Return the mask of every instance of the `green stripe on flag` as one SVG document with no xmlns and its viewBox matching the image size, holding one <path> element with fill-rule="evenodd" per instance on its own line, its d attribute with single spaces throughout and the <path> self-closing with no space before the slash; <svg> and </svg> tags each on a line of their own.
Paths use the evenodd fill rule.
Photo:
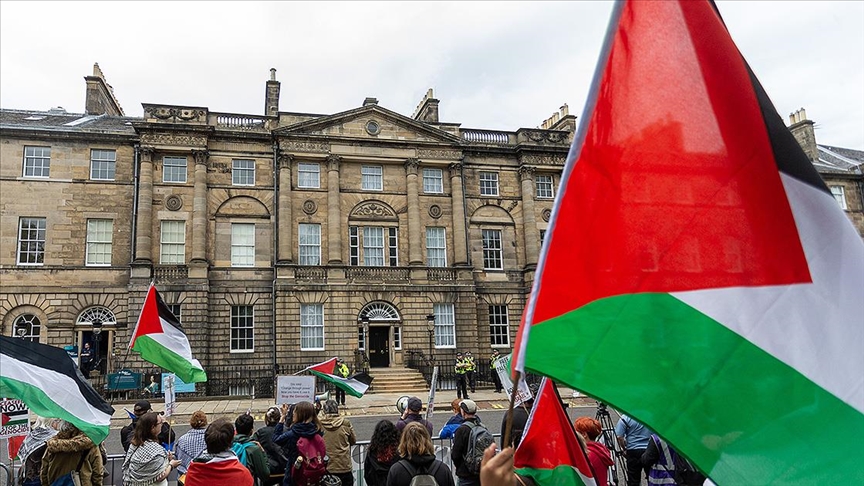
<svg viewBox="0 0 864 486">
<path fill-rule="evenodd" d="M 361 399 L 364 394 L 351 386 L 351 382 L 359 383 L 354 380 L 340 379 L 334 375 L 330 375 L 313 370 L 308 370 L 316 376 L 332 384 L 341 389 L 350 395 Z"/>
<path fill-rule="evenodd" d="M 41 389 L 24 382 L 5 377 L 0 380 L 0 393 L 8 397 L 15 397 L 26 403 L 32 412 L 43 417 L 59 418 L 73 424 L 85 434 L 96 444 L 100 443 L 109 435 L 110 416 L 106 416 L 106 423 L 102 425 L 89 422 L 74 415 L 59 405 Z"/>
<path fill-rule="evenodd" d="M 147 361 L 163 368 L 175 374 L 185 383 L 192 383 L 205 382 L 207 379 L 206 373 L 201 369 L 193 366 L 192 362 L 169 349 L 153 339 L 148 335 L 142 335 L 137 338 L 132 349 L 140 353 L 142 358 Z"/>
<path fill-rule="evenodd" d="M 586 486 L 586 482 L 574 467 L 567 465 L 564 465 L 549 469 L 523 468 L 515 470 L 517 474 L 530 477 L 534 480 L 536 484 L 544 486 Z M 592 479 L 589 485 L 593 486 L 595 484 Z M 607 485 L 597 485 L 601 486 Z"/>
<path fill-rule="evenodd" d="M 653 428 L 664 431 L 665 438 L 682 450 L 718 484 L 771 484 L 808 483 L 841 484 L 864 483 L 864 470 L 858 463 L 858 456 L 847 451 L 858 450 L 860 437 L 864 436 L 864 415 L 726 327 L 667 294 L 648 293 L 605 298 L 531 327 L 525 358 L 527 368 L 591 394 L 623 410 Z M 791 460 L 778 476 L 762 465 Z M 843 433 L 826 434 L 824 428 L 842 423 Z M 748 477 L 740 476 L 738 471 L 748 471 Z M 570 360 L 562 366 L 561 356 Z M 835 370 L 841 374 L 854 370 Z M 722 450 L 723 462 L 718 464 Z"/>
</svg>

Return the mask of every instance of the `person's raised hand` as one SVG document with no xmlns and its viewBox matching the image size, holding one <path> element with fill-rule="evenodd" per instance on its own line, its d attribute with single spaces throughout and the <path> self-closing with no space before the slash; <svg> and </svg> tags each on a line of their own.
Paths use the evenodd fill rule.
<svg viewBox="0 0 864 486">
<path fill-rule="evenodd" d="M 514 464 L 513 460 L 515 451 L 512 447 L 508 447 L 498 453 L 496 444 L 492 443 L 485 451 L 481 465 L 480 480 L 482 486 L 514 486 L 517 482 L 514 471 Z"/>
</svg>

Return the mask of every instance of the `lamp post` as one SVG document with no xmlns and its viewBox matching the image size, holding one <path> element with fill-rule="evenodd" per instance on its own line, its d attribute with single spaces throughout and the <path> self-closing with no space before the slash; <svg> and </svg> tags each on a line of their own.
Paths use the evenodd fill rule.
<svg viewBox="0 0 864 486">
<path fill-rule="evenodd" d="M 368 361 L 368 353 L 370 348 L 369 337 L 369 324 L 370 320 L 367 314 L 363 313 L 359 319 L 363 329 L 364 343 L 363 355 L 364 361 L 364 372 L 365 370 L 365 366 Z"/>
<path fill-rule="evenodd" d="M 100 338 L 103 322 L 97 319 L 92 321 L 92 333 L 94 337 L 93 342 L 93 356 L 90 368 L 96 370 L 97 374 L 101 374 L 100 363 L 101 359 L 100 354 Z"/>
<path fill-rule="evenodd" d="M 430 360 L 434 365 L 434 343 L 435 321 L 435 314 L 431 314 L 426 316 L 427 324 L 427 330 L 429 337 Z"/>
</svg>

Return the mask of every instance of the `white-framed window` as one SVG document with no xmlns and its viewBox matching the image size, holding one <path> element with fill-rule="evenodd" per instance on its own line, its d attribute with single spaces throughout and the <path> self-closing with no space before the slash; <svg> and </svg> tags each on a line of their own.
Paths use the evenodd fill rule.
<svg viewBox="0 0 864 486">
<path fill-rule="evenodd" d="M 841 209 L 846 210 L 848 209 L 847 203 L 845 195 L 845 187 L 838 185 L 831 185 L 830 188 L 831 192 Z"/>
<path fill-rule="evenodd" d="M 444 227 L 426 227 L 426 234 L 427 266 L 432 267 L 447 267 L 446 256 L 446 239 Z"/>
<path fill-rule="evenodd" d="M 364 329 L 362 326 L 358 326 L 358 346 L 359 350 L 364 351 L 365 351 L 366 348 L 365 343 L 365 334 Z"/>
<path fill-rule="evenodd" d="M 535 184 L 536 188 L 535 197 L 543 199 L 549 199 L 554 198 L 553 178 L 552 175 L 540 174 L 535 175 Z"/>
<path fill-rule="evenodd" d="M 51 147 L 24 146 L 23 177 L 48 178 L 50 174 L 50 165 Z"/>
<path fill-rule="evenodd" d="M 432 168 L 423 168 L 422 175 L 423 173 L 423 189 L 424 193 L 443 193 L 443 173 L 442 169 Z"/>
<path fill-rule="evenodd" d="M 32 314 L 22 314 L 15 319 L 13 326 L 14 337 L 21 338 L 32 342 L 39 343 L 40 339 L 41 323 L 38 317 Z M 18 334 L 19 329 L 23 329 L 24 333 L 21 335 Z"/>
<path fill-rule="evenodd" d="M 509 347 L 509 327 L 508 310 L 506 305 L 489 305 L 489 312 L 490 345 L 493 347 Z"/>
<path fill-rule="evenodd" d="M 43 265 L 44 261 L 46 238 L 46 218 L 41 218 L 23 217 L 19 219 L 19 227 L 18 250 L 17 261 L 18 265 Z"/>
<path fill-rule="evenodd" d="M 301 304 L 300 309 L 300 329 L 301 333 L 300 340 L 301 351 L 310 350 L 324 350 L 324 331 L 323 304 Z"/>
<path fill-rule="evenodd" d="M 255 265 L 255 223 L 232 223 L 231 228 L 231 266 L 236 267 L 251 267 Z"/>
<path fill-rule="evenodd" d="M 298 163 L 298 188 L 320 188 L 320 164 L 316 163 Z"/>
<path fill-rule="evenodd" d="M 384 228 L 378 227 L 363 227 L 363 257 L 365 266 L 384 266 Z"/>
<path fill-rule="evenodd" d="M 393 326 L 393 345 L 395 350 L 402 350 L 401 331 L 401 326 Z"/>
<path fill-rule="evenodd" d="M 254 352 L 254 310 L 252 305 L 231 305 L 230 340 L 230 353 L 250 353 Z"/>
<path fill-rule="evenodd" d="M 362 179 L 361 186 L 363 190 L 370 190 L 379 191 L 383 190 L 383 167 L 379 165 L 370 166 L 364 165 L 361 168 L 361 173 Z"/>
<path fill-rule="evenodd" d="M 355 226 L 349 226 L 349 265 L 355 266 L 359 265 L 359 228 Z"/>
<path fill-rule="evenodd" d="M 361 264 L 361 257 L 363 266 L 398 266 L 398 227 L 365 227 L 349 226 L 349 265 L 356 266 Z"/>
<path fill-rule="evenodd" d="M 103 149 L 91 149 L 90 180 L 107 180 L 111 181 L 115 180 L 116 170 L 116 151 Z"/>
<path fill-rule="evenodd" d="M 113 239 L 113 220 L 109 219 L 87 219 L 87 225 L 86 248 L 85 265 L 90 266 L 111 266 Z"/>
<path fill-rule="evenodd" d="M 239 186 L 255 186 L 255 161 L 246 159 L 232 159 L 232 185 Z"/>
<path fill-rule="evenodd" d="M 433 306 L 433 313 L 435 317 L 435 324 L 434 328 L 435 338 L 435 348 L 456 348 L 455 331 L 455 312 L 453 303 L 435 303 Z"/>
<path fill-rule="evenodd" d="M 165 156 L 163 159 L 163 182 L 168 183 L 187 183 L 187 157 L 177 157 Z"/>
<path fill-rule="evenodd" d="M 321 261 L 321 224 L 307 224 L 299 223 L 298 240 L 299 244 L 298 261 L 299 265 L 320 265 Z"/>
<path fill-rule="evenodd" d="M 185 221 L 177 221 L 165 220 L 161 222 L 160 241 L 160 264 L 185 264 Z"/>
<path fill-rule="evenodd" d="M 503 269 L 502 245 L 501 236 L 501 230 L 487 229 L 482 229 L 483 260 L 484 269 L 493 270 L 499 270 Z"/>
<path fill-rule="evenodd" d="M 479 173 L 480 189 L 480 196 L 498 196 L 499 194 L 498 172 L 488 172 L 482 171 Z"/>
</svg>

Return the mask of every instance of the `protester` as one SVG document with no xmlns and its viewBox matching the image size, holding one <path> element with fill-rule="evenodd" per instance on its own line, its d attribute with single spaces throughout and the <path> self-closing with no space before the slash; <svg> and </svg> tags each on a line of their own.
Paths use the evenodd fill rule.
<svg viewBox="0 0 864 486">
<path fill-rule="evenodd" d="M 254 427 L 254 418 L 250 415 L 245 413 L 237 417 L 234 425 L 236 433 L 233 439 L 232 448 L 238 457 L 242 457 L 245 451 L 245 465 L 250 471 L 254 478 L 257 478 L 262 484 L 269 479 L 270 473 L 266 454 L 261 446 L 251 438 Z"/>
<path fill-rule="evenodd" d="M 174 458 L 159 442 L 158 437 L 162 428 L 163 420 L 162 416 L 153 412 L 147 412 L 138 418 L 132 438 L 122 466 L 124 486 L 149 486 L 154 484 L 160 486 L 167 486 L 167 476 L 182 462 Z"/>
<path fill-rule="evenodd" d="M 579 417 L 574 423 L 574 428 L 586 441 L 587 455 L 593 469 L 598 486 L 607 484 L 609 467 L 613 465 L 613 460 L 609 450 L 603 443 L 596 441 L 597 437 L 602 433 L 602 427 L 599 421 L 589 417 Z"/>
<path fill-rule="evenodd" d="M 426 427 L 431 437 L 433 434 L 433 428 L 432 424 L 423 418 L 420 413 L 422 409 L 422 402 L 417 396 L 408 398 L 407 406 L 396 425 L 397 429 L 401 432 L 407 424 L 414 422 L 420 423 Z"/>
<path fill-rule="evenodd" d="M 219 418 L 210 424 L 205 431 L 204 435 L 207 448 L 206 452 L 191 462 L 187 474 L 185 486 L 215 486 L 220 485 L 237 486 L 252 486 L 254 482 L 253 478 L 248 469 L 241 464 L 231 449 L 234 432 L 234 428 L 227 418 Z"/>
<path fill-rule="evenodd" d="M 510 436 L 512 445 L 518 447 L 522 437 L 531 409 L 533 408 L 534 400 L 540 390 L 538 384 L 532 384 L 528 386 L 531 393 L 531 397 L 518 406 L 514 406 L 513 411 L 513 418 L 511 432 Z M 502 416 L 501 429 L 501 445 L 502 449 L 510 444 L 504 444 L 504 434 L 510 412 L 509 410 Z"/>
<path fill-rule="evenodd" d="M 364 478 L 367 486 L 386 486 L 389 469 L 400 459 L 398 454 L 399 432 L 390 420 L 382 420 L 377 423 L 369 444 L 364 462 Z"/>
<path fill-rule="evenodd" d="M 274 406 L 269 408 L 264 416 L 265 426 L 258 429 L 253 435 L 253 440 L 257 441 L 264 450 L 267 456 L 270 475 L 284 475 L 286 463 L 286 460 L 282 448 L 273 442 L 273 434 L 276 424 L 280 422 L 281 414 L 279 408 Z"/>
<path fill-rule="evenodd" d="M 340 416 L 338 403 L 333 400 L 327 400 L 323 406 L 324 417 L 320 419 L 324 430 L 324 439 L 329 460 L 327 468 L 328 472 L 338 477 L 341 481 L 341 486 L 353 486 L 354 480 L 352 471 L 351 446 L 356 444 L 356 436 L 350 420 Z"/>
<path fill-rule="evenodd" d="M 457 398 L 464 399 L 468 399 L 469 397 L 467 390 L 467 381 L 466 374 L 469 364 L 463 357 L 461 351 L 456 353 L 455 372 L 458 378 L 457 385 Z"/>
<path fill-rule="evenodd" d="M 293 412 L 291 426 L 286 430 L 284 423 L 287 419 L 288 406 L 283 404 L 282 409 L 283 415 L 280 423 L 275 426 L 273 441 L 282 447 L 285 452 L 287 463 L 285 475 L 283 481 L 283 486 L 292 486 L 293 482 L 291 476 L 292 468 L 298 457 L 297 441 L 302 437 L 311 439 L 316 435 L 323 435 L 323 428 L 316 413 L 315 406 L 309 402 L 300 402 L 295 405 Z"/>
<path fill-rule="evenodd" d="M 428 431 L 421 423 L 414 422 L 407 424 L 401 434 L 398 449 L 398 453 L 402 458 L 390 468 L 387 479 L 386 486 L 409 486 L 413 477 L 419 474 L 427 474 L 433 476 L 439 486 L 455 486 L 450 468 L 434 456 L 435 450 Z"/>
<path fill-rule="evenodd" d="M 77 470 L 82 486 L 101 486 L 103 482 L 104 464 L 98 446 L 74 425 L 69 422 L 63 421 L 60 426 L 60 431 L 46 442 L 45 451 L 41 463 L 40 480 L 43 485 L 51 485 L 61 477 Z"/>
<path fill-rule="evenodd" d="M 456 474 L 459 486 L 476 486 L 480 484 L 479 471 L 473 471 L 469 469 L 466 459 L 466 456 L 470 448 L 471 436 L 474 428 L 484 426 L 476 415 L 477 411 L 477 404 L 468 398 L 460 403 L 460 409 L 462 413 L 463 423 L 455 432 L 451 452 L 451 456 L 453 463 L 456 468 Z M 484 445 L 482 450 L 486 450 Z"/>
<path fill-rule="evenodd" d="M 466 351 L 465 356 L 465 360 L 468 364 L 466 371 L 466 377 L 468 382 L 468 386 L 471 390 L 472 394 L 476 392 L 476 388 L 475 375 L 477 368 L 476 363 L 470 351 Z M 468 398 L 467 396 L 464 398 Z"/>
<path fill-rule="evenodd" d="M 134 414 L 131 418 L 131 423 L 121 429 L 120 434 L 121 441 L 124 451 L 128 451 L 135 428 L 138 419 L 152 409 L 149 401 L 145 400 L 141 400 L 136 403 L 133 409 Z M 170 428 L 169 424 L 164 422 L 158 436 L 159 443 L 164 444 L 170 444 L 174 442 L 175 438 L 174 431 Z"/>
<path fill-rule="evenodd" d="M 641 482 L 641 477 L 643 472 L 647 478 L 648 472 L 648 468 L 643 465 L 641 461 L 642 456 L 647 448 L 650 436 L 652 432 L 642 424 L 626 415 L 622 415 L 616 424 L 615 431 L 617 440 L 620 446 L 626 450 L 625 455 L 627 463 L 627 486 L 639 486 Z"/>
<path fill-rule="evenodd" d="M 28 434 L 25 438 L 20 447 L 17 456 L 23 466 L 19 468 L 18 477 L 18 484 L 22 486 L 38 486 L 41 484 L 40 477 L 43 456 L 47 447 L 47 441 L 57 434 L 58 420 L 37 416 Z"/>
<path fill-rule="evenodd" d="M 649 468 L 648 477 L 649 486 L 669 485 L 674 486 L 693 486 L 702 485 L 706 478 L 690 463 L 665 441 L 655 434 L 652 434 L 645 452 L 641 459 L 643 465 Z"/>
<path fill-rule="evenodd" d="M 348 378 L 350 371 L 348 367 L 341 358 L 337 358 L 337 363 L 335 369 L 335 374 L 343 378 Z M 336 386 L 336 403 L 345 406 L 346 402 L 346 395 L 344 390 Z"/>
<path fill-rule="evenodd" d="M 501 393 L 503 389 L 503 385 L 502 384 L 496 368 L 497 363 L 502 357 L 497 349 L 493 349 L 492 354 L 489 361 L 490 365 L 489 367 L 491 376 L 495 389 L 495 393 Z"/>
<path fill-rule="evenodd" d="M 440 438 L 444 439 L 453 437 L 456 430 L 463 422 L 463 420 L 460 407 L 461 399 L 458 398 L 451 401 L 451 407 L 454 413 L 442 429 L 439 435 Z"/>
<path fill-rule="evenodd" d="M 190 430 L 177 439 L 174 449 L 176 456 L 180 463 L 177 469 L 180 475 L 186 474 L 191 461 L 203 453 L 206 449 L 206 444 L 204 439 L 205 429 L 208 423 L 206 414 L 200 410 L 194 412 L 190 419 Z"/>
</svg>

